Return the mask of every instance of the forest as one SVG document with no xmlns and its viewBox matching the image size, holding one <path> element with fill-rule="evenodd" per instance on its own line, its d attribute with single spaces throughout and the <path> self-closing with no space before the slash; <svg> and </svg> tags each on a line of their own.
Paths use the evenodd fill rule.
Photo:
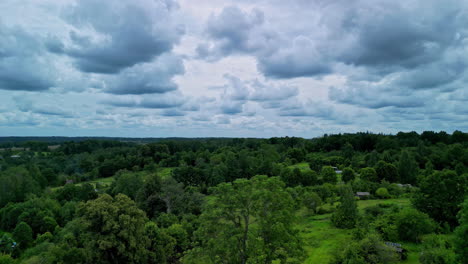
<svg viewBox="0 0 468 264">
<path fill-rule="evenodd" d="M 1 138 L 0 143 L 0 264 L 99 263 L 182 263 L 190 264 L 221 263 L 230 264 L 265 263 L 373 264 L 402 263 L 444 264 L 468 263 L 468 134 L 457 130 L 453 133 L 427 131 L 421 132 L 400 132 L 394 135 L 369 133 L 337 134 L 308 139 L 295 137 L 255 138 L 171 138 L 163 139 L 87 138 Z"/>
</svg>

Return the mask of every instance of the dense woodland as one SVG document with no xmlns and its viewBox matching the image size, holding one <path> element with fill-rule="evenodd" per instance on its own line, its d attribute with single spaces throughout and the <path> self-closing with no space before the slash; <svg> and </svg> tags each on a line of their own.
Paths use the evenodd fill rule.
<svg viewBox="0 0 468 264">
<path fill-rule="evenodd" d="M 349 264 L 380 263 L 468 263 L 468 134 L 458 131 L 451 134 L 431 131 L 419 134 L 415 132 L 387 135 L 367 133 L 329 135 L 312 139 L 291 137 L 262 139 L 222 138 L 194 139 L 156 139 L 152 140 L 47 138 L 38 139 L 4 138 L 0 141 L 0 264 L 13 263 L 299 263 Z"/>
</svg>

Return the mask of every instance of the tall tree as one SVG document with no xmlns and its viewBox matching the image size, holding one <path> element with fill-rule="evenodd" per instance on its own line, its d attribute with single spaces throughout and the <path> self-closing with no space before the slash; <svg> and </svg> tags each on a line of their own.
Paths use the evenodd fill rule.
<svg viewBox="0 0 468 264">
<path fill-rule="evenodd" d="M 340 204 L 337 209 L 332 215 L 331 220 L 334 225 L 339 228 L 354 228 L 356 225 L 359 216 L 356 201 L 350 186 L 345 186 L 340 189 Z"/>
<path fill-rule="evenodd" d="M 277 177 L 255 176 L 251 180 L 239 179 L 231 183 L 223 183 L 214 188 L 212 199 L 207 205 L 201 216 L 201 226 L 198 232 L 201 242 L 200 247 L 195 249 L 184 259 L 190 264 L 190 259 L 201 258 L 207 263 L 271 263 L 276 260 L 283 262 L 287 259 L 291 261 L 296 259 L 298 263 L 303 256 L 303 252 L 298 234 L 293 228 L 294 218 L 294 203 L 292 198 L 286 190 L 283 182 Z"/>
<path fill-rule="evenodd" d="M 33 240 L 33 233 L 32 229 L 28 224 L 24 222 L 20 222 L 15 228 L 13 233 L 13 237 L 16 241 L 21 249 L 25 249 L 26 248 L 30 245 Z"/>
<path fill-rule="evenodd" d="M 324 183 L 328 183 L 335 184 L 337 183 L 337 176 L 335 170 L 330 166 L 323 166 L 321 172 L 322 179 Z"/>
<path fill-rule="evenodd" d="M 446 222 L 453 227 L 457 225 L 457 221 L 456 216 L 460 209 L 460 206 L 463 201 L 467 187 L 467 175 L 458 176 L 454 171 L 447 170 L 445 171 L 437 171 L 422 179 L 419 185 L 420 187 L 413 200 L 415 207 L 424 212 L 440 223 Z"/>
<path fill-rule="evenodd" d="M 81 234 L 82 242 L 86 250 L 89 261 L 96 263 L 144 263 L 148 255 L 147 248 L 149 241 L 145 233 L 145 224 L 147 220 L 145 213 L 141 210 L 137 208 L 136 204 L 128 197 L 122 194 L 118 194 L 114 199 L 106 193 L 95 200 L 89 201 L 79 209 L 84 229 Z"/>
<path fill-rule="evenodd" d="M 400 182 L 405 183 L 415 184 L 416 182 L 417 177 L 418 173 L 418 165 L 416 161 L 412 155 L 406 150 L 405 150 L 401 153 L 397 169 L 398 169 L 398 173 L 400 177 Z"/>
</svg>

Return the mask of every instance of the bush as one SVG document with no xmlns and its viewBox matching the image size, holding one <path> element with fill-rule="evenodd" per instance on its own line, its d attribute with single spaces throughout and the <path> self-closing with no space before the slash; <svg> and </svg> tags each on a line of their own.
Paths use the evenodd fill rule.
<svg viewBox="0 0 468 264">
<path fill-rule="evenodd" d="M 376 195 L 381 198 L 383 199 L 390 198 L 390 195 L 387 189 L 385 188 L 380 188 L 376 190 Z"/>
<path fill-rule="evenodd" d="M 436 226 L 432 219 L 428 215 L 417 210 L 408 208 L 403 210 L 397 214 L 396 219 L 396 224 L 400 240 L 416 242 L 420 241 L 422 235 L 430 233 L 434 231 Z"/>
<path fill-rule="evenodd" d="M 423 239 L 423 248 L 421 252 L 419 260 L 421 264 L 452 264 L 456 263 L 455 259 L 455 255 L 451 243 L 447 239 L 439 235 L 429 235 Z"/>
</svg>

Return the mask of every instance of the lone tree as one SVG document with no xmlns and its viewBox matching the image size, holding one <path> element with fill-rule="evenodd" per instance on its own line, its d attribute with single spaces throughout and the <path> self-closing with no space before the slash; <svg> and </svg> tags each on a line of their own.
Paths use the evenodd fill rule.
<svg viewBox="0 0 468 264">
<path fill-rule="evenodd" d="M 184 262 L 189 263 L 193 261 L 203 259 L 203 263 L 271 263 L 276 260 L 282 262 L 296 260 L 299 264 L 304 254 L 298 234 L 293 228 L 294 218 L 294 202 L 290 194 L 286 191 L 284 183 L 277 177 L 256 176 L 251 179 L 239 179 L 231 183 L 223 183 L 213 188 L 212 200 L 208 203 L 200 218 L 201 225 L 197 233 L 201 242 L 199 246 L 193 250 L 184 258 Z"/>
<path fill-rule="evenodd" d="M 402 183 L 406 183 L 415 184 L 418 172 L 418 165 L 416 161 L 413 156 L 411 156 L 409 152 L 406 150 L 401 153 L 397 168 L 400 179 Z"/>
<path fill-rule="evenodd" d="M 353 194 L 351 186 L 343 186 L 340 191 L 340 201 L 341 203 L 333 214 L 331 220 L 334 225 L 339 228 L 355 228 L 358 218 L 358 213 L 357 204 Z"/>
</svg>

